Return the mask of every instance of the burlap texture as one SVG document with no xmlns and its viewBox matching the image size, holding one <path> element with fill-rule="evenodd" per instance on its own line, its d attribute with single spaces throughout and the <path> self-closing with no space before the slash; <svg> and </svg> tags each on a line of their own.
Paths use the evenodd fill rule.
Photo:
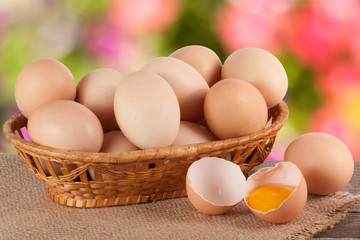
<svg viewBox="0 0 360 240">
<path fill-rule="evenodd" d="M 0 239 L 252 239 L 300 239 L 309 238 L 315 234 L 332 226 L 343 219 L 350 208 L 360 201 L 360 197 L 344 192 L 339 192 L 333 195 L 324 197 L 310 196 L 303 212 L 294 220 L 285 224 L 273 224 L 262 221 L 252 214 L 247 208 L 243 202 L 227 213 L 222 215 L 214 216 L 206 216 L 196 211 L 191 205 L 187 198 L 180 198 L 142 204 L 114 207 L 90 209 L 82 209 L 63 206 L 52 201 L 47 194 L 46 187 L 30 173 L 17 155 L 9 154 L 0 154 Z"/>
</svg>

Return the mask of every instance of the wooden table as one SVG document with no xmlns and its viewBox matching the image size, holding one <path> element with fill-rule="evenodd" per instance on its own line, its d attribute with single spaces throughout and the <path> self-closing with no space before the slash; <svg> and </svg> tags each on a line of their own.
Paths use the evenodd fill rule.
<svg viewBox="0 0 360 240">
<path fill-rule="evenodd" d="M 314 239 L 324 239 L 341 238 L 352 239 L 350 238 L 360 239 L 360 204 L 355 205 L 346 218 L 341 222 L 335 225 L 333 229 L 329 229 L 317 235 L 316 235 Z M 346 191 L 351 193 L 355 195 L 360 194 L 360 162 L 355 162 L 355 168 L 353 177 L 349 183 L 342 191 Z M 265 161 L 261 166 L 261 167 L 274 165 L 277 161 Z"/>
<path fill-rule="evenodd" d="M 360 204 L 357 204 L 349 213 L 345 220 L 335 225 L 336 226 L 332 229 L 327 230 L 317 235 L 316 234 L 316 238 L 355 238 L 360 239 Z M 347 186 L 342 191 L 347 191 L 353 194 L 360 194 L 360 162 L 355 162 L 355 169 L 354 174 L 351 180 Z"/>
</svg>

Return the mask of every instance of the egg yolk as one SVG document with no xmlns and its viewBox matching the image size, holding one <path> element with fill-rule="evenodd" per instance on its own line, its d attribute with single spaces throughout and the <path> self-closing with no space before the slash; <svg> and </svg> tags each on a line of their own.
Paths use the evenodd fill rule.
<svg viewBox="0 0 360 240">
<path fill-rule="evenodd" d="M 248 205 L 253 209 L 264 212 L 266 212 L 272 209 L 277 209 L 285 199 L 287 199 L 293 191 L 294 187 L 290 186 L 268 185 L 256 189 L 255 191 L 251 193 L 247 200 Z"/>
</svg>

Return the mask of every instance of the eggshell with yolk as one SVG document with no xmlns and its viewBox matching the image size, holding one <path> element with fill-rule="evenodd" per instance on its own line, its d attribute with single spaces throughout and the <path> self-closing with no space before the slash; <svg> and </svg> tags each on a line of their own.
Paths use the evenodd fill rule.
<svg viewBox="0 0 360 240">
<path fill-rule="evenodd" d="M 283 223 L 291 221 L 301 213 L 305 206 L 307 199 L 307 186 L 304 178 L 300 170 L 295 164 L 288 162 L 280 162 L 273 167 L 262 168 L 248 178 L 245 186 L 244 197 L 245 202 L 252 212 L 258 217 L 266 221 L 273 223 Z M 267 185 L 271 185 L 290 186 L 295 187 L 293 191 L 288 198 L 284 200 L 280 206 L 276 209 L 272 209 L 266 212 L 262 212 L 251 208 L 247 203 L 247 199 L 250 194 L 258 188 Z"/>
</svg>

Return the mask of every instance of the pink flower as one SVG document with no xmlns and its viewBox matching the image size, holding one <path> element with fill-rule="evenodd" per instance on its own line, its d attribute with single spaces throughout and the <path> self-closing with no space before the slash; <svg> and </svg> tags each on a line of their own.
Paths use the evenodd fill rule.
<svg viewBox="0 0 360 240">
<path fill-rule="evenodd" d="M 272 52 L 276 51 L 279 46 L 279 32 L 282 26 L 286 11 L 290 8 L 290 1 L 284 0 L 273 0 L 269 1 L 261 0 L 245 0 L 243 1 L 236 1 L 228 2 L 221 7 L 217 15 L 217 31 L 221 41 L 228 52 L 232 52 L 240 48 L 250 46 L 262 48 Z"/>
<path fill-rule="evenodd" d="M 340 44 L 345 44 L 341 40 L 346 40 L 354 31 L 358 31 L 360 16 L 359 17 L 360 9 L 360 1 L 356 0 L 349 0 L 345 1 L 339 0 L 314 0 L 310 2 L 310 7 L 314 14 L 315 26 L 320 33 L 331 41 Z"/>
<path fill-rule="evenodd" d="M 360 0 L 349 0 L 345 1 L 341 0 L 311 0 L 310 3 L 310 7 L 313 11 L 317 20 L 325 19 L 331 22 L 336 25 L 328 26 L 325 28 L 319 30 L 324 32 L 324 34 L 329 34 L 331 38 L 344 38 L 344 35 L 338 33 L 346 33 L 345 36 L 355 30 L 355 32 L 360 24 L 360 18 L 359 14 L 360 8 Z"/>
<path fill-rule="evenodd" d="M 103 63 L 103 65 L 120 69 L 126 69 L 133 60 L 133 57 L 136 56 L 137 49 L 139 48 L 136 43 L 114 29 L 112 25 L 106 23 L 102 24 L 94 25 L 89 31 L 85 38 L 86 43 L 90 50 L 95 56 L 97 60 Z"/>
<path fill-rule="evenodd" d="M 110 6 L 109 11 L 109 17 L 110 23 L 114 25 L 119 31 L 128 34 L 158 33 L 164 31 L 176 18 L 180 10 L 180 0 L 154 0 L 150 1 L 144 0 L 114 0 Z"/>
<path fill-rule="evenodd" d="M 358 160 L 360 156 L 359 151 L 360 142 L 359 137 L 356 133 L 356 129 L 350 123 L 347 119 L 343 117 L 344 113 L 340 112 L 338 107 L 337 107 L 336 103 L 328 103 L 317 110 L 313 116 L 310 127 L 310 132 L 324 132 L 332 135 L 336 137 L 342 141 L 349 149 L 352 154 L 355 161 L 359 161 Z"/>
<path fill-rule="evenodd" d="M 346 98 L 348 99 L 357 96 L 360 92 L 360 68 L 356 66 L 344 63 L 340 63 L 333 66 L 326 72 L 319 79 L 320 88 L 325 95 L 324 96 L 332 101 L 340 101 Z"/>
<path fill-rule="evenodd" d="M 2 39 L 5 32 L 5 20 L 6 22 L 5 16 L 1 11 L 0 9 L 0 42 L 1 40 Z"/>
<path fill-rule="evenodd" d="M 337 45 L 336 41 L 332 41 L 319 30 L 320 29 L 315 22 L 316 22 L 313 11 L 306 9 L 301 11 L 298 11 L 288 15 L 292 17 L 288 23 L 288 29 L 284 34 L 285 43 L 292 53 L 298 58 L 306 64 L 316 69 L 321 69 L 333 64 L 335 58 L 337 58 L 338 50 L 335 45 Z M 323 27 L 327 27 L 332 24 L 328 23 L 322 23 Z"/>
<path fill-rule="evenodd" d="M 359 29 L 356 31 L 352 33 L 354 34 L 350 37 L 349 38 L 349 53 L 350 57 L 352 60 L 356 65 L 360 66 L 360 26 Z M 360 17 L 360 12 L 359 15 Z"/>
<path fill-rule="evenodd" d="M 345 96 L 345 100 L 342 100 L 341 108 L 341 112 L 345 113 L 344 114 L 344 117 L 349 121 L 351 125 L 356 127 L 358 131 L 359 134 L 360 130 L 360 120 L 359 122 L 360 116 L 360 90 L 358 90 L 357 94 L 352 96 L 353 97 L 349 98 Z M 359 136 L 360 138 L 360 135 L 358 135 Z"/>
<path fill-rule="evenodd" d="M 286 44 L 291 51 L 306 64 L 317 70 L 325 69 L 335 64 L 337 60 L 349 55 L 349 43 L 359 30 L 360 24 L 360 1 L 356 0 L 345 1 L 337 0 L 311 0 L 308 5 L 301 9 L 295 9 L 293 14 L 289 14 L 290 18 L 287 30 L 284 35 L 286 36 Z"/>
</svg>

